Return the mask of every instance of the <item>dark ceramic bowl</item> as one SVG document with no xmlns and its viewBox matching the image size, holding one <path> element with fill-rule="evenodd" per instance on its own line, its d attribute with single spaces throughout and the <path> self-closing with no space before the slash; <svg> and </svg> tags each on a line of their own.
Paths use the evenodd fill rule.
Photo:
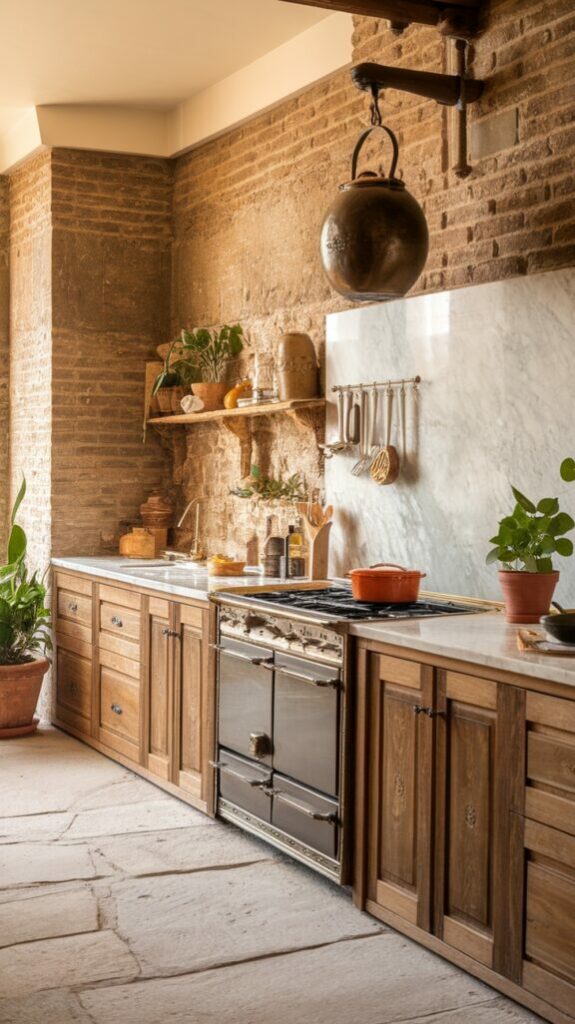
<svg viewBox="0 0 575 1024">
<path fill-rule="evenodd" d="M 540 622 L 547 632 L 553 639 L 566 644 L 575 644 L 575 612 L 565 612 L 563 613 L 548 615 L 541 617 Z"/>
</svg>

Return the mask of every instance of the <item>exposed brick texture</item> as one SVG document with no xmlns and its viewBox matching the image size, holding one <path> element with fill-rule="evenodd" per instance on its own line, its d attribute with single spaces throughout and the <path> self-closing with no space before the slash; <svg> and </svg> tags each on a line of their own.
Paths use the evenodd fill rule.
<svg viewBox="0 0 575 1024">
<path fill-rule="evenodd" d="M 168 161 L 58 150 L 52 153 L 53 380 L 52 455 L 53 554 L 98 553 L 102 550 L 102 536 L 115 536 L 120 519 L 133 518 L 151 488 L 160 486 L 169 464 L 153 431 L 149 431 L 146 445 L 142 444 L 145 360 L 155 357 L 155 347 L 168 337 L 170 281 L 171 210 L 172 171 Z"/>
<path fill-rule="evenodd" d="M 450 111 L 422 98 L 388 90 L 383 98 L 384 118 L 400 139 L 400 173 L 425 210 L 431 234 L 429 261 L 413 293 L 446 289 L 559 267 L 575 263 L 575 215 L 573 157 L 575 150 L 575 16 L 572 0 L 491 0 L 483 31 L 470 50 L 471 73 L 488 81 L 482 100 L 469 110 L 470 123 L 509 109 L 518 109 L 519 143 L 475 163 L 471 177 L 459 181 L 450 169 L 454 161 Z M 352 86 L 347 70 L 177 160 L 174 191 L 174 271 L 172 329 L 241 320 L 251 336 L 254 349 L 274 347 L 283 328 L 308 330 L 322 355 L 325 313 L 347 307 L 324 282 L 318 251 L 319 226 L 340 182 L 348 179 L 351 151 L 359 130 L 368 120 L 368 100 Z M 204 538 L 210 547 L 228 546 L 239 551 L 255 527 L 250 508 L 227 495 L 239 472 L 234 440 L 214 427 L 189 430 L 187 457 L 177 448 L 175 478 L 188 498 L 201 493 L 208 501 Z M 434 30 L 415 25 L 396 38 L 383 20 L 355 19 L 354 62 L 370 60 L 433 71 L 450 71 L 448 45 Z M 302 469 L 311 485 L 322 486 L 313 443 L 283 418 L 258 427 L 256 457 L 268 468 Z M 388 150 L 374 146 L 366 153 L 366 165 L 389 160 Z M 263 509 L 255 523 L 261 533 Z"/>
<path fill-rule="evenodd" d="M 9 182 L 7 177 L 0 177 L 0 559 L 3 555 L 6 539 L 6 525 L 9 502 L 8 478 L 9 474 L 9 292 L 10 285 L 9 278 Z"/>
</svg>

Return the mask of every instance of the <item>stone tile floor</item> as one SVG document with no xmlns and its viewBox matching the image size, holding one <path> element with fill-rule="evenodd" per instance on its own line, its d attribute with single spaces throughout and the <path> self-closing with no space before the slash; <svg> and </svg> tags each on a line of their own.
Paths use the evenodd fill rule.
<svg viewBox="0 0 575 1024">
<path fill-rule="evenodd" d="M 78 742 L 52 729 L 33 737 L 0 743 L 0 1023 L 5 1024 L 397 1024 L 517 1024 L 540 1019 L 355 909 L 346 893 L 222 822 L 214 822 Z"/>
</svg>

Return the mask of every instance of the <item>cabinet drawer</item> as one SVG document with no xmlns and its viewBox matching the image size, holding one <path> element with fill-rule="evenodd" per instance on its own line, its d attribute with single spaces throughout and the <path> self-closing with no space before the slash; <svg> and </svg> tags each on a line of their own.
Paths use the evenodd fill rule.
<svg viewBox="0 0 575 1024">
<path fill-rule="evenodd" d="M 55 611 L 55 627 L 58 633 L 66 635 L 90 644 L 92 640 L 92 602 L 91 589 L 89 594 L 73 589 L 76 582 L 73 578 L 67 578 L 57 577 L 55 597 L 54 601 Z"/>
<path fill-rule="evenodd" d="M 108 651 L 136 661 L 140 660 L 141 615 L 139 610 L 100 600 L 99 613 L 99 646 Z"/>
<path fill-rule="evenodd" d="M 57 681 L 56 691 L 57 695 L 58 716 L 61 720 L 86 733 L 90 732 L 91 726 L 92 704 L 92 664 L 91 660 L 66 649 L 58 648 L 56 665 Z"/>
<path fill-rule="evenodd" d="M 99 730 L 99 737 L 102 743 L 139 761 L 140 729 L 140 683 L 114 670 L 100 665 L 99 688 L 100 707 Z"/>
<path fill-rule="evenodd" d="M 575 1005 L 575 838 L 540 824 L 526 822 L 525 843 L 527 852 L 525 897 L 526 906 L 524 982 L 526 988 L 547 999 L 553 993 L 553 1003 L 572 1012 Z"/>
<path fill-rule="evenodd" d="M 384 655 L 379 656 L 379 675 L 381 680 L 416 689 L 419 689 L 421 685 L 421 676 L 422 666 L 417 662 Z"/>
<path fill-rule="evenodd" d="M 526 704 L 527 730 L 527 757 L 525 803 L 526 817 L 575 836 L 575 702 L 537 694 L 528 694 Z"/>
<path fill-rule="evenodd" d="M 331 800 L 279 775 L 274 775 L 273 782 L 272 823 L 276 827 L 329 857 L 335 859 L 338 852 L 338 801 Z"/>
<path fill-rule="evenodd" d="M 263 790 L 271 781 L 272 775 L 271 770 L 251 761 L 236 756 L 227 751 L 220 749 L 217 766 L 218 770 L 218 788 L 220 796 L 231 803 L 265 821 L 271 821 L 271 799 Z"/>
</svg>

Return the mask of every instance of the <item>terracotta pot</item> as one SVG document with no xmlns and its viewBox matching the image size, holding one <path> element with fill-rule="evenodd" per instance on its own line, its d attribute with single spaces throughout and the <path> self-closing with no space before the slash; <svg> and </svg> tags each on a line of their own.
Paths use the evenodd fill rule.
<svg viewBox="0 0 575 1024">
<path fill-rule="evenodd" d="M 312 341 L 308 335 L 303 333 L 292 332 L 283 334 L 280 340 L 278 348 L 278 377 L 279 399 L 283 401 L 318 397 L 318 374 L 317 359 Z"/>
<path fill-rule="evenodd" d="M 0 739 L 29 734 L 35 732 L 38 722 L 34 716 L 44 676 L 50 665 L 46 657 L 14 666 L 0 666 Z"/>
<path fill-rule="evenodd" d="M 499 570 L 499 578 L 504 597 L 507 622 L 518 623 L 534 623 L 549 612 L 551 600 L 560 575 L 558 571 L 553 571 L 549 573 L 538 573 L 509 570 Z"/>
<path fill-rule="evenodd" d="M 220 410 L 224 408 L 224 398 L 230 389 L 229 383 L 199 382 L 191 385 L 192 394 L 200 398 L 204 405 L 203 412 Z"/>
<path fill-rule="evenodd" d="M 347 574 L 352 580 L 352 593 L 355 600 L 373 603 L 396 604 L 407 604 L 416 602 L 418 598 L 421 580 L 427 574 L 414 570 L 409 570 L 391 563 L 381 563 L 367 568 L 361 568 L 353 570 Z"/>
</svg>

